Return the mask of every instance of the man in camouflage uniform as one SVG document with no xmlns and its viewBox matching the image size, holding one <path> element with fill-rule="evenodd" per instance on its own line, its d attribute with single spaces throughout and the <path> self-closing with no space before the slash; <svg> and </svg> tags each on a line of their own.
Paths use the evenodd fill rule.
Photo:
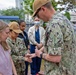
<svg viewBox="0 0 76 75">
<path fill-rule="evenodd" d="M 36 55 L 39 57 L 43 58 L 45 61 L 45 75 L 76 75 L 75 68 L 76 68 L 75 63 L 75 59 L 76 57 L 75 52 L 76 54 L 75 49 L 76 49 L 75 47 L 76 43 L 75 39 L 74 32 L 71 25 L 72 25 L 68 20 L 68 19 L 61 14 L 56 12 L 51 4 L 50 0 L 35 0 L 33 4 L 34 13 L 33 16 L 37 16 L 38 17 L 46 22 L 48 22 L 47 29 L 46 27 L 46 32 L 45 43 L 46 53 L 42 53 L 42 50 L 41 49 L 39 50 L 36 49 Z"/>
<path fill-rule="evenodd" d="M 8 39 L 7 37 L 7 42 L 11 49 L 11 55 L 15 65 L 17 72 L 18 75 L 25 75 L 24 71 L 25 73 L 25 62 L 23 61 L 29 61 L 30 62 L 31 61 L 30 58 L 28 59 L 24 57 L 27 51 L 25 44 L 22 39 L 21 39 L 17 37 L 19 33 L 23 32 L 19 29 L 18 23 L 14 22 L 11 22 L 9 25 L 10 31 Z"/>
</svg>

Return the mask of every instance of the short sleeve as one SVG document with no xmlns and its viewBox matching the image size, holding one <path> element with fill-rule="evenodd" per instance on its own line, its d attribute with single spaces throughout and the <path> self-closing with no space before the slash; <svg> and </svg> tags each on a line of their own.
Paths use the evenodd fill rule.
<svg viewBox="0 0 76 75">
<path fill-rule="evenodd" d="M 49 36 L 48 37 L 47 44 L 48 54 L 51 55 L 61 55 L 61 53 L 63 49 L 63 35 L 59 26 L 57 23 L 53 23 L 53 25 L 51 22 L 51 28 L 50 26 L 48 30 Z"/>
</svg>

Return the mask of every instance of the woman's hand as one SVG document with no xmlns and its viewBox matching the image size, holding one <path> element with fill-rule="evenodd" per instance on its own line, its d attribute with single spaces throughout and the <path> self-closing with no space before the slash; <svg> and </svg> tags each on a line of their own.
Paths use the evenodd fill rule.
<svg viewBox="0 0 76 75">
<path fill-rule="evenodd" d="M 30 57 L 26 56 L 25 55 L 24 60 L 30 63 L 32 62 L 32 59 Z"/>
<path fill-rule="evenodd" d="M 0 75 L 2 75 L 1 72 Z"/>
<path fill-rule="evenodd" d="M 36 57 L 36 54 L 34 53 L 32 54 L 26 54 L 26 57 L 32 58 Z"/>
</svg>

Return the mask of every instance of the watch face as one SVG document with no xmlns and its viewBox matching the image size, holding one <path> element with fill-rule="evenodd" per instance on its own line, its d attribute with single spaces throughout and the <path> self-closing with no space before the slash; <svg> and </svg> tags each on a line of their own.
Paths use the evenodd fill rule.
<svg viewBox="0 0 76 75">
<path fill-rule="evenodd" d="M 43 54 L 43 53 L 41 53 L 40 56 L 41 59 Z"/>
</svg>

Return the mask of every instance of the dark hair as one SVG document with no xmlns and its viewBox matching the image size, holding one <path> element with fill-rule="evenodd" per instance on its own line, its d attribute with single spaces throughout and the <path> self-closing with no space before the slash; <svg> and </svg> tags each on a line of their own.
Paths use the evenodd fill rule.
<svg viewBox="0 0 76 75">
<path fill-rule="evenodd" d="M 22 22 L 26 22 L 24 20 L 20 20 L 16 22 L 20 25 Z"/>
<path fill-rule="evenodd" d="M 44 5 L 42 6 L 49 8 L 47 9 L 51 9 L 52 4 L 50 3 L 52 2 L 49 2 Z"/>
<path fill-rule="evenodd" d="M 11 29 L 10 29 L 9 28 L 10 32 L 14 31 Z"/>
</svg>

